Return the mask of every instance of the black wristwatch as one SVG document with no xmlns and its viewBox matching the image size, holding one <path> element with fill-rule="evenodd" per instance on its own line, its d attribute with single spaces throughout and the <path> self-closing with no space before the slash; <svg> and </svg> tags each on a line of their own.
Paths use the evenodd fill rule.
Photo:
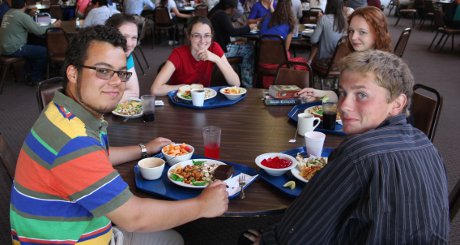
<svg viewBox="0 0 460 245">
<path fill-rule="evenodd" d="M 148 157 L 147 149 L 145 145 L 143 144 L 138 144 L 141 149 L 141 157 L 144 158 Z"/>
</svg>

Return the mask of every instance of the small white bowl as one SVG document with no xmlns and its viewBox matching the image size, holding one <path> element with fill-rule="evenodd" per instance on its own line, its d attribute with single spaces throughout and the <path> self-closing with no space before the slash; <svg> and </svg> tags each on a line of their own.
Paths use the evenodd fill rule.
<svg viewBox="0 0 460 245">
<path fill-rule="evenodd" d="M 165 165 L 165 161 L 163 159 L 154 157 L 149 157 L 151 158 L 145 158 L 139 161 L 138 164 L 141 174 L 144 179 L 150 180 L 154 180 L 160 178 L 162 174 Z"/>
<path fill-rule="evenodd" d="M 280 176 L 284 174 L 291 169 L 297 166 L 297 162 L 295 158 L 289 155 L 282 153 L 265 153 L 256 157 L 255 161 L 256 165 L 263 169 L 270 175 L 275 176 Z M 277 169 L 276 168 L 272 168 L 262 165 L 261 162 L 265 159 L 272 158 L 276 157 L 276 156 L 282 159 L 286 159 L 291 161 L 292 163 L 289 167 Z"/>
<path fill-rule="evenodd" d="M 186 144 L 191 151 L 189 153 L 182 155 L 177 156 L 166 154 L 163 146 L 162 151 L 161 151 L 167 162 L 170 166 L 172 166 L 179 162 L 190 160 L 194 152 L 194 147 L 188 144 Z M 177 144 L 173 144 L 176 145 L 180 145 L 183 143 L 179 143 Z"/>
<path fill-rule="evenodd" d="M 231 100 L 235 100 L 239 98 L 243 95 L 246 94 L 247 90 L 244 88 L 238 87 L 239 91 L 239 93 L 237 94 L 230 94 L 223 92 L 227 89 L 230 89 L 234 87 L 226 87 L 221 89 L 220 88 L 220 93 L 224 95 L 227 99 Z"/>
</svg>

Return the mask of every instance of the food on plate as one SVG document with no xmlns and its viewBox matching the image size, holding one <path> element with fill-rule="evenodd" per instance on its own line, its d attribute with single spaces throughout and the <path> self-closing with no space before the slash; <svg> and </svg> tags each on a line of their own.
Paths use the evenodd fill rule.
<svg viewBox="0 0 460 245">
<path fill-rule="evenodd" d="M 241 89 L 238 87 L 228 87 L 224 89 L 223 92 L 223 93 L 230 94 L 239 94 L 241 93 Z"/>
<path fill-rule="evenodd" d="M 314 157 L 304 158 L 299 152 L 296 157 L 296 158 L 298 162 L 298 167 L 300 171 L 300 174 L 304 179 L 309 180 L 319 171 L 327 164 L 327 158 L 323 157 Z"/>
<path fill-rule="evenodd" d="M 170 171 L 170 178 L 175 181 L 177 181 L 196 186 L 205 186 L 216 179 L 214 175 L 216 170 L 220 164 L 214 163 L 209 163 L 205 160 L 201 161 L 192 160 L 192 164 L 183 166 L 179 165 Z"/>
<path fill-rule="evenodd" d="M 118 104 L 115 109 L 114 112 L 118 113 L 119 114 L 128 116 L 137 115 L 142 113 L 142 105 L 140 101 L 136 100 L 129 100 Z"/>
<path fill-rule="evenodd" d="M 288 159 L 280 158 L 277 155 L 276 157 L 272 157 L 262 160 L 261 163 L 262 165 L 270 168 L 279 169 L 286 168 L 292 165 L 292 161 Z"/>
<path fill-rule="evenodd" d="M 291 190 L 295 189 L 296 185 L 296 182 L 294 181 L 290 181 L 286 182 L 283 186 L 283 187 L 288 188 L 292 189 Z"/>
<path fill-rule="evenodd" d="M 317 117 L 322 118 L 323 116 L 323 109 L 322 105 L 316 105 L 318 106 L 313 106 L 306 109 L 304 112 L 307 113 L 311 114 Z M 337 117 L 336 120 L 341 120 L 340 115 L 341 114 L 337 113 Z"/>
<path fill-rule="evenodd" d="M 204 86 L 201 84 L 192 84 L 190 85 L 186 85 L 182 86 L 178 89 L 178 93 L 184 98 L 189 99 L 191 99 L 191 90 L 196 89 L 204 89 Z"/>
<path fill-rule="evenodd" d="M 232 166 L 228 165 L 219 165 L 214 171 L 213 175 L 215 179 L 221 180 L 225 180 L 232 176 L 233 172 L 234 172 L 234 168 Z"/>
<path fill-rule="evenodd" d="M 187 154 L 191 152 L 191 150 L 189 146 L 187 144 L 183 143 L 179 145 L 176 145 L 171 143 L 171 144 L 164 146 L 162 150 L 163 150 L 164 153 L 173 156 L 179 156 Z"/>
</svg>

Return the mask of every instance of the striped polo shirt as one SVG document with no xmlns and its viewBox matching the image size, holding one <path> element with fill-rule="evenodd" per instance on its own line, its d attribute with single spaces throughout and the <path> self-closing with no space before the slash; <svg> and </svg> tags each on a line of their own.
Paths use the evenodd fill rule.
<svg viewBox="0 0 460 245">
<path fill-rule="evenodd" d="M 408 124 L 404 115 L 398 115 L 387 120 L 378 127 L 361 134 L 350 136 L 331 154 L 329 163 L 311 179 L 300 195 L 287 210 L 280 223 L 267 229 L 263 234 L 262 244 L 373 244 L 431 244 L 448 244 L 449 222 L 448 190 L 446 173 L 442 158 L 434 146 L 422 132 Z"/>
<path fill-rule="evenodd" d="M 111 221 L 104 215 L 124 204 L 132 195 L 127 185 L 112 166 L 108 157 L 107 121 L 95 117 L 73 100 L 57 92 L 52 102 L 47 106 L 33 126 L 26 138 L 19 154 L 11 196 L 10 215 L 12 236 L 14 244 L 108 244 L 112 234 Z"/>
</svg>

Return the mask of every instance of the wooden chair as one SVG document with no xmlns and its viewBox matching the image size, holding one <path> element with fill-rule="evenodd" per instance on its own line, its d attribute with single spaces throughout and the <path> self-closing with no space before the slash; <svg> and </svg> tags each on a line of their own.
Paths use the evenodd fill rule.
<svg viewBox="0 0 460 245">
<path fill-rule="evenodd" d="M 137 20 L 139 21 L 138 26 L 139 32 L 139 36 L 137 45 L 134 51 L 133 50 L 133 55 L 139 66 L 143 75 L 147 74 L 145 72 L 142 64 L 136 53 L 136 51 L 138 51 L 142 57 L 145 64 L 147 68 L 147 70 L 150 69 L 150 65 L 142 49 L 142 45 L 141 44 L 145 37 L 146 29 L 146 19 L 143 17 L 139 17 L 138 15 Z"/>
<path fill-rule="evenodd" d="M 285 46 L 285 41 L 282 36 L 278 35 L 262 35 L 256 44 L 256 63 L 256 77 L 255 88 L 263 88 L 263 76 L 275 76 L 278 65 L 288 62 L 287 52 Z M 275 66 L 275 68 L 267 67 L 267 65 L 271 66 Z"/>
<path fill-rule="evenodd" d="M 58 91 L 64 93 L 65 89 L 63 83 L 64 78 L 62 77 L 55 77 L 43 81 L 38 84 L 36 94 L 37 101 L 39 112 L 40 112 L 44 109 L 47 104 L 51 102 L 54 97 L 56 91 Z"/>
<path fill-rule="evenodd" d="M 228 86 L 228 84 L 225 79 L 225 78 L 220 70 L 217 66 L 214 66 L 213 69 L 211 77 L 211 86 Z M 238 75 L 241 81 L 241 73 L 239 65 L 242 63 L 243 58 L 239 56 L 235 56 L 233 57 L 227 57 L 227 59 L 230 64 L 234 70 Z"/>
<path fill-rule="evenodd" d="M 424 132 L 431 141 L 433 141 L 435 134 L 443 102 L 443 98 L 436 89 L 421 84 L 417 84 L 413 86 L 414 93 L 412 97 L 412 102 L 410 110 L 411 115 L 413 118 L 413 125 L 420 130 Z M 431 94 L 434 98 L 426 95 Z M 420 93 L 421 90 L 424 93 Z"/>
<path fill-rule="evenodd" d="M 445 45 L 450 36 L 451 40 L 451 52 L 453 52 L 454 46 L 454 36 L 460 34 L 460 29 L 456 29 L 452 28 L 446 26 L 444 22 L 444 14 L 441 9 L 437 9 L 434 13 L 434 22 L 435 26 L 437 29 L 436 33 L 429 47 L 428 48 L 429 51 L 437 38 L 438 34 L 442 34 L 441 35 L 436 45 L 437 48 L 443 40 L 444 38 L 444 41 L 440 49 L 442 49 Z"/>
<path fill-rule="evenodd" d="M 16 74 L 14 71 L 14 66 L 15 64 L 25 62 L 25 59 L 21 57 L 15 57 L 5 56 L 1 55 L 0 58 L 1 77 L 0 84 L 0 94 L 2 94 L 7 72 L 12 69 L 14 73 L 15 81 L 17 81 Z"/>
<path fill-rule="evenodd" d="M 402 57 L 404 53 L 406 47 L 411 34 L 411 28 L 405 28 L 401 34 L 395 46 L 393 53 L 400 57 Z"/>
<path fill-rule="evenodd" d="M 395 27 L 399 23 L 401 16 L 404 15 L 409 16 L 412 20 L 412 28 L 413 26 L 414 28 L 417 15 L 417 8 L 416 10 L 413 6 L 409 6 L 406 8 L 402 8 L 402 6 L 399 2 L 399 0 L 394 0 L 394 2 L 396 6 L 396 11 L 398 15 L 398 18 L 394 25 Z M 391 13 L 391 8 L 390 11 Z"/>
<path fill-rule="evenodd" d="M 62 20 L 63 18 L 62 10 L 60 5 L 56 5 L 52 4 L 54 5 L 50 5 L 50 13 L 51 17 L 57 19 Z"/>
<path fill-rule="evenodd" d="M 61 28 L 54 27 L 52 28 L 47 28 L 45 36 L 46 36 L 46 40 L 48 56 L 47 75 L 48 79 L 50 75 L 50 63 L 56 63 L 60 65 L 64 62 L 65 54 L 67 50 L 69 45 L 69 41 L 65 31 Z"/>
<path fill-rule="evenodd" d="M 169 12 L 167 8 L 163 6 L 157 6 L 154 11 L 154 29 L 155 33 L 161 34 L 161 31 L 166 30 L 173 30 L 173 40 L 175 41 L 176 39 L 176 33 L 178 30 L 176 23 L 173 22 L 170 17 Z M 173 43 L 173 47 L 175 46 L 175 42 L 174 41 Z"/>
<path fill-rule="evenodd" d="M 11 244 L 11 232 L 9 216 L 10 200 L 10 196 L 14 175 L 15 171 L 16 161 L 15 157 L 11 149 L 8 145 L 3 135 L 0 133 L 0 193 L 0 216 L 2 217 L 0 220 L 0 244 Z"/>
<path fill-rule="evenodd" d="M 452 190 L 449 194 L 449 207 L 450 221 L 452 222 L 459 211 L 460 209 L 460 179 L 459 179 Z"/>
<path fill-rule="evenodd" d="M 307 87 L 311 87 L 312 77 L 312 69 L 308 63 L 294 62 L 286 62 L 288 63 L 280 64 L 278 68 L 275 79 L 274 84 L 279 85 L 296 85 L 302 88 Z M 305 68 L 303 69 L 295 69 L 300 66 Z"/>
<path fill-rule="evenodd" d="M 430 25 L 433 26 L 434 21 L 434 17 L 435 7 L 432 1 L 430 0 L 424 0 L 422 9 L 418 10 L 420 11 L 420 18 L 419 27 L 420 29 L 423 25 L 426 19 L 430 19 Z"/>
<path fill-rule="evenodd" d="M 205 4 L 200 4 L 196 6 L 194 12 L 195 16 L 198 16 L 207 17 L 208 13 L 208 6 Z"/>
<path fill-rule="evenodd" d="M 317 62 L 313 62 L 312 66 L 313 74 L 319 77 L 321 82 L 321 89 L 324 89 L 324 79 L 333 79 L 337 80 L 340 74 L 338 67 L 340 60 L 347 55 L 352 53 L 347 44 L 347 37 L 345 36 L 338 41 L 333 55 L 329 60 L 325 67 Z"/>
</svg>

